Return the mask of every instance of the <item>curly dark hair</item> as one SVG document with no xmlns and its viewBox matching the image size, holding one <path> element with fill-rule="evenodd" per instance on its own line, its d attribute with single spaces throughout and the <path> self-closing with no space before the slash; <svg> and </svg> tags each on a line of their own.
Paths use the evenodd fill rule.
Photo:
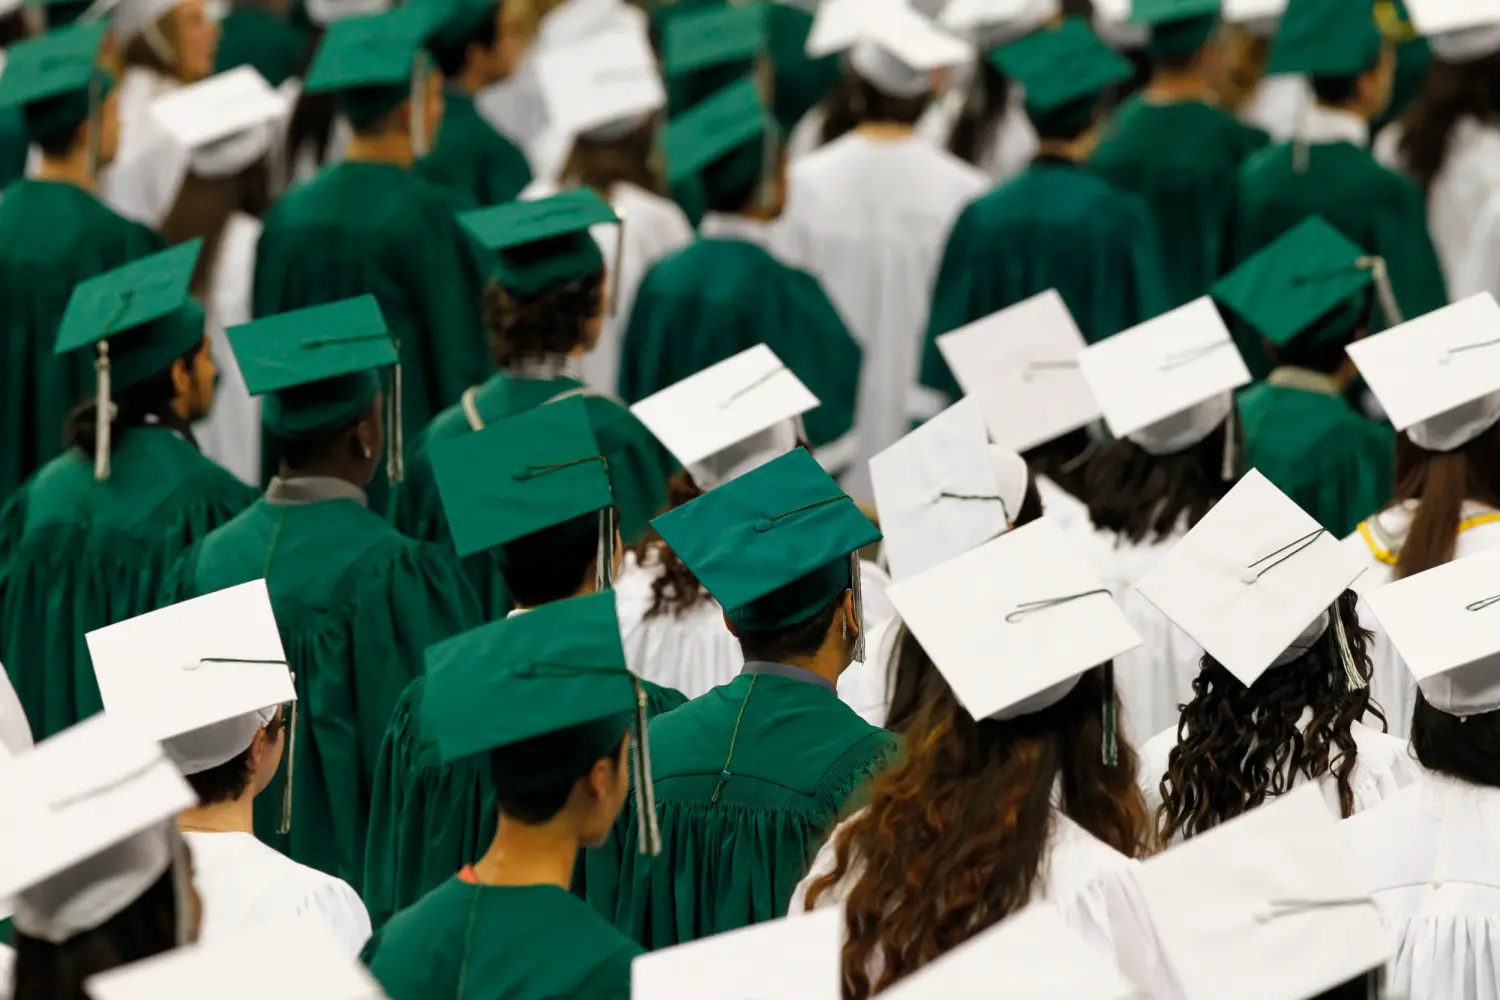
<svg viewBox="0 0 1500 1000">
<path fill-rule="evenodd" d="M 976 720 L 960 706 L 950 687 L 934 670 L 917 720 L 908 732 L 905 759 L 873 780 L 868 807 L 835 833 L 835 868 L 813 882 L 806 897 L 809 908 L 846 878 L 852 881 L 845 908 L 847 935 L 843 952 L 844 996 L 859 1000 L 879 992 L 1027 904 L 1042 869 L 1054 823 L 1053 789 L 1061 787 L 1060 811 L 1105 843 L 1132 858 L 1143 854 L 1147 840 L 1147 814 L 1136 784 L 1137 754 L 1122 739 L 1116 765 L 1102 764 L 1104 668 L 1088 671 L 1069 695 L 1047 709 L 1006 721 Z M 883 971 L 872 984 L 867 969 L 876 957 Z"/>
<path fill-rule="evenodd" d="M 646 614 L 647 619 L 669 616 L 676 617 L 686 613 L 709 599 L 706 589 L 692 572 L 652 528 L 634 549 L 638 562 L 643 566 L 653 560 L 661 569 L 652 584 L 652 602 Z M 672 510 L 703 495 L 686 471 L 680 471 L 668 480 L 668 494 L 667 509 Z"/>
<path fill-rule="evenodd" d="M 1290 663 L 1268 670 L 1248 688 L 1211 656 L 1204 654 L 1191 701 L 1182 707 L 1177 742 L 1160 783 L 1162 802 L 1155 821 L 1161 843 L 1196 836 L 1291 789 L 1297 776 L 1313 779 L 1330 773 L 1336 777 L 1341 813 L 1346 818 L 1353 813 L 1354 802 L 1350 779 L 1357 761 L 1357 749 L 1350 727 L 1369 713 L 1385 728 L 1385 717 L 1367 687 L 1372 669 L 1368 648 L 1373 634 L 1359 626 L 1354 592 L 1346 590 L 1331 607 L 1342 619 L 1356 669 L 1367 684 L 1350 691 L 1332 623 L 1314 648 Z M 1314 712 L 1305 729 L 1298 726 L 1304 709 Z"/>
<path fill-rule="evenodd" d="M 1182 523 L 1189 527 L 1196 525 L 1233 485 L 1233 479 L 1226 481 L 1222 475 L 1226 436 L 1235 434 L 1236 454 L 1243 454 L 1239 422 L 1231 409 L 1231 417 L 1198 443 L 1170 455 L 1153 455 L 1129 439 L 1118 439 L 1103 447 L 1088 464 L 1085 477 L 1090 519 L 1097 529 L 1110 531 L 1133 544 L 1152 543 L 1169 539 Z"/>
<path fill-rule="evenodd" d="M 603 306 L 604 276 L 601 271 L 535 296 L 525 297 L 513 294 L 493 281 L 484 290 L 483 313 L 493 361 L 502 369 L 531 360 L 539 360 L 566 355 L 588 342 L 588 323 L 600 314 Z M 545 240 L 534 252 L 545 254 L 549 249 Z"/>
</svg>

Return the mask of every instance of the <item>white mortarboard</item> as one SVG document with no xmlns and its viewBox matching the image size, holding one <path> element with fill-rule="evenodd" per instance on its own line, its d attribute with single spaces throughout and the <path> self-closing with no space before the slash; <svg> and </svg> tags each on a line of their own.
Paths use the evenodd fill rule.
<svg viewBox="0 0 1500 1000">
<path fill-rule="evenodd" d="M 872 20 L 872 12 L 881 8 L 907 8 L 907 0 L 823 0 L 817 7 L 814 20 L 804 46 L 805 54 L 812 58 L 819 58 L 848 50 L 865 33 L 865 26 Z"/>
<path fill-rule="evenodd" d="M 1446 62 L 1459 63 L 1479 60 L 1500 50 L 1500 0 L 1407 0 L 1406 7 L 1413 27 L 1419 35 L 1424 36 L 1435 55 Z"/>
<path fill-rule="evenodd" d="M 971 62 L 972 48 L 905 4 L 883 0 L 834 0 L 821 6 L 817 16 L 823 24 L 815 23 L 805 48 L 810 55 L 821 56 L 848 49 L 850 64 L 859 76 L 890 96 L 910 98 L 927 94 L 932 88 L 931 71 Z"/>
<path fill-rule="evenodd" d="M 1222 17 L 1225 22 L 1242 26 L 1253 34 L 1265 36 L 1273 35 L 1287 7 L 1289 0 L 1223 0 Z"/>
<path fill-rule="evenodd" d="M 1234 407 L 1232 391 L 1252 379 L 1213 301 L 1205 296 L 1086 348 L 1079 359 L 1079 367 L 1092 388 L 1112 435 L 1128 438 L 1153 455 L 1173 454 L 1200 442 L 1225 422 Z"/>
<path fill-rule="evenodd" d="M 86 638 L 106 713 L 127 720 L 147 737 L 164 742 L 167 751 L 185 774 L 199 773 L 229 761 L 249 748 L 256 732 L 268 724 L 279 705 L 297 700 L 264 579 L 258 580 L 183 602 L 88 633 Z"/>
<path fill-rule="evenodd" d="M 1066 924 L 1056 906 L 1044 902 L 1031 904 L 951 950 L 881 993 L 882 1000 L 1040 1000 L 1060 997 L 1069 1000 L 1145 1000 L 1147 994 L 1132 984 L 1113 964 Z"/>
<path fill-rule="evenodd" d="M 1061 0 L 949 0 L 939 16 L 939 23 L 950 30 L 961 33 L 967 37 L 982 38 L 988 47 L 993 47 L 1018 38 L 1048 23 L 1062 13 Z"/>
<path fill-rule="evenodd" d="M 1059 294 L 1052 289 L 937 338 L 938 348 L 964 393 L 978 398 L 991 439 L 1020 453 L 1098 420 L 1102 412 L 1077 364 L 1086 342 Z"/>
<path fill-rule="evenodd" d="M 603 141 L 618 138 L 639 126 L 642 121 L 665 106 L 666 98 L 664 86 L 645 30 L 629 23 L 575 42 L 541 47 L 535 55 L 537 77 L 552 127 L 570 136 L 593 136 Z"/>
<path fill-rule="evenodd" d="M 118 46 L 125 46 L 177 5 L 180 0 L 120 0 L 110 5 L 111 27 Z"/>
<path fill-rule="evenodd" d="M 159 745 L 143 737 L 130 724 L 99 714 L 42 742 L 34 750 L 0 764 L 0 892 L 0 899 L 14 900 L 16 928 L 29 936 L 57 943 L 98 926 L 120 913 L 161 877 L 173 863 L 176 847 L 175 814 L 196 804 L 197 797 Z"/>
<path fill-rule="evenodd" d="M 266 155 L 276 138 L 276 124 L 288 116 L 290 101 L 250 66 L 241 66 L 165 94 L 150 105 L 155 122 L 182 147 L 192 151 L 192 170 L 208 177 L 233 176 Z"/>
<path fill-rule="evenodd" d="M 1395 951 L 1367 885 L 1349 854 L 1345 839 L 1316 782 L 1310 782 L 1147 861 L 1135 874 L 1164 956 L 1186 1000 L 1307 1000 L 1381 965 Z"/>
<path fill-rule="evenodd" d="M 899 615 L 949 684 L 960 703 L 976 719 L 1008 719 L 1046 709 L 1066 696 L 1084 673 L 1140 645 L 1140 639 L 1104 585 L 1055 522 L 1044 517 L 915 576 L 895 583 L 888 593 Z"/>
<path fill-rule="evenodd" d="M 309 19 L 313 24 L 324 28 L 339 20 L 383 13 L 393 8 L 393 0 L 306 0 L 305 7 Z"/>
<path fill-rule="evenodd" d="M 216 1000 L 260 1000 L 267 994 L 263 978 L 245 972 L 263 967 L 276 970 L 278 977 L 276 1000 L 382 1000 L 386 996 L 369 972 L 333 940 L 327 929 L 311 921 L 296 921 L 249 931 L 184 947 L 87 978 L 83 986 L 91 1000 L 199 1000 L 210 997 Z"/>
<path fill-rule="evenodd" d="M 1250 687 L 1268 668 L 1301 656 L 1328 626 L 1324 613 L 1362 571 L 1359 553 L 1343 545 L 1257 470 L 1251 470 L 1194 526 L 1136 586 L 1141 594 L 1244 684 Z"/>
<path fill-rule="evenodd" d="M 700 489 L 709 489 L 786 453 L 798 443 L 799 416 L 820 405 L 818 399 L 767 345 L 761 344 L 735 355 L 650 396 L 631 406 L 631 411 L 693 476 Z"/>
<path fill-rule="evenodd" d="M 1345 348 L 1397 431 L 1406 431 L 1417 446 L 1437 452 L 1459 448 L 1500 420 L 1500 304 L 1486 291 L 1430 313 L 1375 336 L 1356 341 Z"/>
<path fill-rule="evenodd" d="M 1135 49 L 1144 47 L 1149 39 L 1151 31 L 1147 25 L 1132 22 L 1131 15 L 1133 4 L 1132 0 L 1093 0 L 1093 26 L 1102 39 L 1112 47 L 1124 49 Z"/>
<path fill-rule="evenodd" d="M 1500 710 L 1500 551 L 1492 551 L 1449 562 L 1362 595 L 1413 675 L 1427 701 L 1442 712 L 1462 717 Z"/>
<path fill-rule="evenodd" d="M 1016 519 L 1020 506 L 1013 489 L 1009 499 L 998 488 L 983 419 L 976 400 L 966 397 L 869 460 L 871 483 L 884 537 L 884 553 L 894 581 L 909 578 L 1003 534 Z M 1020 488 L 1023 497 L 1026 484 L 1024 460 Z"/>
<path fill-rule="evenodd" d="M 733 992 L 737 996 L 770 1000 L 842 1000 L 843 907 L 824 907 L 796 916 L 770 921 L 641 955 L 631 963 L 631 1000 L 694 1000 Z"/>
</svg>

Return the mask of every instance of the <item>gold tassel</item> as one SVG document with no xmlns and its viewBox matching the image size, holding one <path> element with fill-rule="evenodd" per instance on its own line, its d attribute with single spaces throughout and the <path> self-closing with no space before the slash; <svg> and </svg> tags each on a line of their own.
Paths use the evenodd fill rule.
<svg viewBox="0 0 1500 1000">
<path fill-rule="evenodd" d="M 100 340 L 97 346 L 96 371 L 96 409 L 95 478 L 98 482 L 110 479 L 111 434 L 113 415 L 110 362 L 108 340 Z"/>
<path fill-rule="evenodd" d="M 426 69 L 423 56 L 419 53 L 413 63 L 410 101 L 411 105 L 411 144 L 414 159 L 420 159 L 426 156 L 429 151 L 426 130 L 426 110 L 425 105 Z"/>
</svg>

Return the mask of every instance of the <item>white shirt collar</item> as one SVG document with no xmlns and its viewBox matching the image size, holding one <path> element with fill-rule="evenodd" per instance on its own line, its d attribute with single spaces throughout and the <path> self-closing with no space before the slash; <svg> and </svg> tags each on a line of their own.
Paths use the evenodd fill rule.
<svg viewBox="0 0 1500 1000">
<path fill-rule="evenodd" d="M 1305 109 L 1302 120 L 1297 129 L 1297 140 L 1309 144 L 1329 144 L 1339 142 L 1347 142 L 1359 148 L 1367 148 L 1369 144 L 1369 124 L 1365 119 L 1354 113 L 1317 104 L 1313 104 Z"/>
</svg>

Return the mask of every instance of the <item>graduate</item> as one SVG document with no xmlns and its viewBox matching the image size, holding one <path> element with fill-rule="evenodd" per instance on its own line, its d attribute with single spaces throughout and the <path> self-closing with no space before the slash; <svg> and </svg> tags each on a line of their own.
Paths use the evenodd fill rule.
<svg viewBox="0 0 1500 1000">
<path fill-rule="evenodd" d="M 1357 372 L 1344 349 L 1364 335 L 1374 319 L 1374 301 L 1390 298 L 1381 260 L 1369 257 L 1319 216 L 1306 221 L 1261 251 L 1214 287 L 1214 297 L 1237 316 L 1253 337 L 1235 337 L 1252 374 L 1257 356 L 1273 364 L 1265 379 L 1240 394 L 1239 408 L 1244 431 L 1245 467 L 1257 469 L 1339 539 L 1349 535 L 1364 518 L 1383 507 L 1391 493 L 1394 462 L 1394 439 L 1389 425 L 1366 418 L 1346 400 Z"/>
<path fill-rule="evenodd" d="M 1165 273 L 1172 305 L 1182 305 L 1206 293 L 1210 285 L 1230 268 L 1236 198 L 1235 179 L 1243 162 L 1269 142 L 1268 136 L 1217 107 L 1213 83 L 1221 57 L 1217 42 L 1220 0 L 1134 0 L 1133 18 L 1150 26 L 1149 48 L 1156 68 L 1146 87 L 1118 110 L 1105 128 L 1090 165 L 1109 181 L 1140 196 L 1151 209 L 1161 243 Z"/>
<path fill-rule="evenodd" d="M 1242 263 L 1313 215 L 1321 215 L 1365 253 L 1384 258 L 1399 315 L 1387 325 L 1424 314 L 1448 302 L 1443 276 L 1428 230 L 1421 192 L 1413 183 L 1377 163 L 1369 151 L 1370 123 L 1389 103 L 1395 58 L 1376 25 L 1369 0 L 1291 0 L 1273 46 L 1269 73 L 1301 72 L 1310 75 L 1317 102 L 1306 111 L 1295 139 L 1269 147 L 1246 161 L 1239 175 L 1232 261 Z M 1273 366 L 1252 334 L 1245 332 L 1239 344 L 1254 377 L 1264 378 Z"/>
<path fill-rule="evenodd" d="M 621 224 L 608 205 L 589 189 L 576 189 L 546 200 L 515 203 L 465 214 L 461 221 L 476 240 L 499 257 L 495 276 L 484 292 L 484 319 L 492 358 L 499 371 L 465 389 L 457 403 L 438 414 L 413 446 L 408 477 L 396 495 L 393 523 L 408 536 L 452 546 L 453 541 L 434 477 L 430 451 L 439 442 L 468 435 L 507 418 L 562 399 L 582 397 L 594 433 L 605 456 L 624 539 L 633 545 L 644 535 L 648 520 L 664 505 L 671 460 L 648 430 L 616 399 L 585 388 L 579 378 L 578 360 L 599 338 L 607 309 L 607 277 L 603 255 L 590 233 L 592 226 Z M 467 559 L 464 567 L 489 619 L 508 611 L 505 589 L 492 560 L 480 553 Z"/>
<path fill-rule="evenodd" d="M 567 599 L 482 627 L 428 650 L 428 684 L 421 723 L 435 734 L 438 754 L 445 763 L 463 762 L 488 774 L 500 815 L 484 855 L 455 873 L 380 930 L 365 951 L 365 962 L 393 1000 L 479 995 L 536 1000 L 564 996 L 588 1000 L 630 996 L 630 964 L 641 948 L 568 890 L 578 851 L 605 841 L 631 787 L 630 733 L 643 731 L 644 690 L 626 668 L 612 594 L 604 593 Z M 636 746 L 637 787 L 649 780 L 649 754 L 644 743 Z"/>
<path fill-rule="evenodd" d="M 0 858 L 0 897 L 13 903 L 16 958 L 11 1000 L 93 1000 L 83 985 L 91 976 L 195 941 L 201 914 L 190 856 L 173 820 L 177 812 L 194 804 L 194 793 L 160 746 L 143 738 L 131 726 L 98 716 L 45 741 L 0 769 Z"/>
<path fill-rule="evenodd" d="M 531 409 L 476 432 L 432 443 L 430 473 L 458 554 L 485 562 L 515 604 L 510 616 L 571 597 L 610 589 L 620 566 L 619 518 L 607 452 L 600 446 L 586 399 L 576 397 Z M 439 755 L 439 734 L 424 716 L 427 677 L 417 677 L 400 695 L 380 743 L 367 838 L 364 893 L 378 929 L 394 911 L 410 905 L 483 852 L 495 820 L 494 791 L 483 769 L 470 759 L 450 760 Z M 686 700 L 679 693 L 642 681 L 651 715 L 672 709 Z"/>
<path fill-rule="evenodd" d="M 1478 1000 L 1487 995 L 1499 958 L 1494 916 L 1500 911 L 1500 876 L 1490 847 L 1500 787 L 1494 752 L 1500 706 L 1495 657 L 1500 645 L 1484 611 L 1500 561 L 1492 551 L 1411 576 L 1371 593 L 1367 601 L 1404 661 L 1410 663 L 1419 688 L 1411 728 L 1411 751 L 1424 770 L 1412 786 L 1343 824 L 1343 831 L 1397 947 L 1388 968 L 1390 993 L 1418 1000 Z"/>
<path fill-rule="evenodd" d="M 655 520 L 654 527 L 725 609 L 725 623 L 742 644 L 747 665 L 735 680 L 653 721 L 651 731 L 654 805 L 661 818 L 661 856 L 642 855 L 637 817 L 653 800 L 632 800 L 608 844 L 586 856 L 588 901 L 648 950 L 700 938 L 784 915 L 816 845 L 870 778 L 900 753 L 897 738 L 866 723 L 836 695 L 837 679 L 859 654 L 864 632 L 856 553 L 880 534 L 807 452 L 797 449 Z"/>
<path fill-rule="evenodd" d="M 242 66 L 250 66 L 274 87 L 279 88 L 303 71 L 313 38 L 305 18 L 292 19 L 289 0 L 233 0 L 218 25 L 220 34 L 215 53 L 214 73 L 223 73 Z"/>
<path fill-rule="evenodd" d="M 59 356 L 81 351 L 99 365 L 96 394 L 79 402 L 60 431 L 70 447 L 27 480 L 0 512 L 0 654 L 37 736 L 47 737 L 102 709 L 83 639 L 84 633 L 151 610 L 172 564 L 186 548 L 238 514 L 254 501 L 254 492 L 199 452 L 189 426 L 212 406 L 216 373 L 207 337 L 203 309 L 187 292 L 199 245 L 192 243 L 148 257 L 77 285 L 55 340 Z"/>
<path fill-rule="evenodd" d="M 1145 920 L 1130 876 L 1150 840 L 1147 819 L 1134 784 L 1137 760 L 1127 738 L 1115 731 L 1116 699 L 1111 683 L 1112 659 L 1140 642 L 1121 611 L 1057 527 L 1043 518 L 894 586 L 889 595 L 932 666 L 924 701 L 905 739 L 906 757 L 873 781 L 866 805 L 833 831 L 795 895 L 793 909 L 843 905 L 845 915 L 844 994 L 861 999 L 881 992 L 930 960 L 1033 901 L 1046 900 L 1099 952 L 1148 989 L 1166 986 L 1152 928 Z"/>
<path fill-rule="evenodd" d="M 1500 375 L 1488 366 L 1453 365 L 1448 358 L 1461 357 L 1476 344 L 1490 340 L 1488 332 L 1500 323 L 1500 308 L 1486 292 L 1354 345 L 1348 352 L 1397 428 L 1394 497 L 1389 505 L 1363 522 L 1343 543 L 1357 552 L 1366 569 L 1355 585 L 1366 608 L 1371 592 L 1395 580 L 1410 578 L 1451 561 L 1466 558 L 1500 546 Z M 1367 622 L 1375 634 L 1371 644 L 1373 694 L 1385 709 L 1392 733 L 1407 736 L 1416 697 L 1409 671 L 1382 628 Z"/>
<path fill-rule="evenodd" d="M 1169 305 L 1154 225 L 1145 202 L 1100 178 L 1084 166 L 1098 137 L 1107 93 L 1129 78 L 1129 63 L 1108 49 L 1081 20 L 1070 19 L 993 51 L 987 57 L 1026 89 L 1026 110 L 1040 136 L 1039 155 L 1021 175 L 966 207 L 951 232 L 934 287 L 920 374 L 921 384 L 954 400 L 958 389 L 935 346 L 937 336 L 1056 287 L 1091 344 L 1163 312 Z"/>
<path fill-rule="evenodd" d="M 389 402 L 376 371 L 397 364 L 396 348 L 372 295 L 263 320 L 228 331 L 250 393 L 262 396 L 265 430 L 281 451 L 280 469 L 261 501 L 184 553 L 163 588 L 166 605 L 265 578 L 290 667 L 295 677 L 299 719 L 288 739 L 292 750 L 285 774 L 258 797 L 254 825 L 258 837 L 296 861 L 360 887 L 375 762 L 390 713 L 403 688 L 421 671 L 422 649 L 478 623 L 480 611 L 455 559 L 439 547 L 410 540 L 369 509 L 365 490 L 385 456 Z M 282 805 L 289 794 L 294 820 L 284 833 Z"/>
<path fill-rule="evenodd" d="M 840 1000 L 840 954 L 844 941 L 843 922 L 839 913 L 824 911 L 769 921 L 705 939 L 658 950 L 636 957 L 631 966 L 631 997 L 635 1000 L 671 1000 L 675 997 L 716 995 L 731 981 L 736 991 L 755 996 L 795 996 L 813 1000 Z M 767 955 L 776 955 L 776 961 L 766 961 Z"/>
<path fill-rule="evenodd" d="M 371 933 L 368 916 L 360 899 L 344 881 L 295 863 L 253 836 L 253 800 L 266 789 L 281 764 L 295 710 L 296 693 L 264 580 L 252 581 L 88 633 L 87 639 L 105 708 L 110 717 L 136 724 L 142 733 L 158 740 L 196 793 L 197 804 L 179 814 L 178 825 L 193 856 L 195 881 L 202 903 L 202 939 L 209 941 L 231 938 L 257 928 L 311 926 L 330 937 L 351 958 L 357 955 Z"/>
<path fill-rule="evenodd" d="M 816 277 L 779 261 L 767 248 L 766 221 L 780 215 L 784 201 L 784 159 L 776 152 L 776 128 L 752 79 L 744 78 L 670 123 L 663 139 L 669 182 L 675 185 L 696 177 L 701 182 L 709 210 L 702 223 L 702 239 L 654 264 L 638 288 L 621 347 L 619 391 L 626 400 L 635 402 L 761 342 L 768 345 L 815 395 L 822 405 L 805 416 L 808 439 L 826 468 L 841 473 L 859 453 L 853 436 L 862 351 Z"/>
<path fill-rule="evenodd" d="M 859 503 L 871 501 L 867 460 L 899 439 L 911 423 L 901 404 L 916 381 L 932 288 L 948 234 L 959 213 L 990 186 L 984 173 L 915 136 L 914 126 L 932 99 L 932 73 L 962 64 L 970 49 L 906 7 L 856 1 L 864 12 L 843 41 L 848 42 L 849 102 L 841 117 L 852 122 L 851 130 L 795 163 L 789 171 L 787 208 L 782 220 L 805 268 L 819 279 L 864 350 L 856 417 L 859 454 L 842 485 Z M 835 2 L 823 11 L 840 10 Z"/>
<path fill-rule="evenodd" d="M 433 12 L 421 12 L 437 21 L 428 46 L 445 81 L 442 125 L 431 151 L 418 162 L 416 171 L 431 182 L 455 191 L 472 204 L 485 207 L 513 200 L 531 181 L 533 176 L 524 151 L 480 116 L 474 97 L 483 89 L 509 76 L 514 69 L 509 63 L 514 46 L 503 44 L 500 0 L 422 0 Z"/>
<path fill-rule="evenodd" d="M 5 188 L 0 204 L 0 316 L 4 316 L 0 347 L 8 361 L 0 370 L 0 499 L 8 498 L 22 482 L 60 450 L 59 430 L 68 412 L 92 383 L 92 364 L 83 355 L 58 360 L 50 348 L 75 284 L 163 248 L 162 239 L 150 230 L 115 213 L 97 197 L 98 170 L 112 160 L 118 148 L 118 95 L 96 61 L 107 27 L 97 24 L 55 33 L 8 48 L 0 86 L 0 103 L 21 113 L 30 139 L 41 151 L 34 178 L 21 178 Z"/>
<path fill-rule="evenodd" d="M 1357 557 L 1253 468 L 1138 584 L 1140 594 L 1206 651 L 1179 720 L 1144 744 L 1140 782 L 1162 846 L 1191 839 L 1306 782 L 1316 784 L 1333 816 L 1346 818 L 1387 798 L 1415 779 L 1417 771 L 1403 740 L 1385 734 L 1385 718 L 1370 692 L 1369 633 L 1362 628 L 1350 584 L 1361 570 Z M 1244 761 L 1239 768 L 1225 769 L 1223 760 Z"/>
</svg>

